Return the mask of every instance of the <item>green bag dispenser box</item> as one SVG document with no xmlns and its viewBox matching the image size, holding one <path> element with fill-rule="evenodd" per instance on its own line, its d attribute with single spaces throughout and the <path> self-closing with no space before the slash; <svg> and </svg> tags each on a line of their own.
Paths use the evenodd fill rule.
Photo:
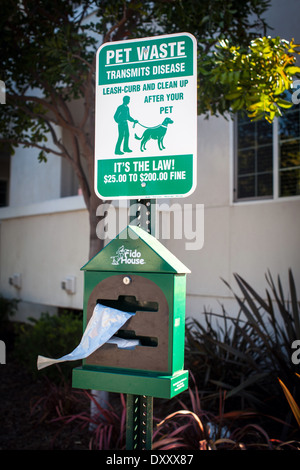
<svg viewBox="0 0 300 470">
<path fill-rule="evenodd" d="M 164 398 L 171 398 L 188 388 L 188 371 L 184 369 L 186 274 L 191 272 L 154 237 L 141 228 L 129 225 L 82 268 L 84 272 L 84 305 L 83 320 L 85 329 L 97 303 L 123 311 L 135 313 L 115 335 L 121 339 L 136 340 L 137 345 L 132 348 L 121 348 L 116 344 L 106 343 L 84 360 L 81 367 L 73 369 L 73 387 Z"/>
</svg>

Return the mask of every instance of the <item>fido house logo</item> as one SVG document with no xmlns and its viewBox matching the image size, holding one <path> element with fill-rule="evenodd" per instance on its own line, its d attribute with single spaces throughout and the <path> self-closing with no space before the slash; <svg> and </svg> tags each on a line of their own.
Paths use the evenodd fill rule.
<svg viewBox="0 0 300 470">
<path fill-rule="evenodd" d="M 152 197 L 187 196 L 192 193 L 196 185 L 197 96 L 196 61 L 196 39 L 188 33 L 176 34 L 102 44 L 97 53 L 95 143 L 95 191 L 101 199 Z"/>
<path fill-rule="evenodd" d="M 136 249 L 135 250 L 127 249 L 126 249 L 123 244 L 116 252 L 115 256 L 111 256 L 112 261 L 112 265 L 133 264 L 141 264 L 141 265 L 145 264 L 145 262 L 144 258 L 142 258 L 141 252 Z"/>
</svg>

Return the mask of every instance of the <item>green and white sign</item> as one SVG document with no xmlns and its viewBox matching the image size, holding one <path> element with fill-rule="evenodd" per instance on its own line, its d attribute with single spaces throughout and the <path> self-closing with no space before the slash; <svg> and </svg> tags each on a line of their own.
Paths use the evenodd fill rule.
<svg viewBox="0 0 300 470">
<path fill-rule="evenodd" d="M 125 199 L 189 196 L 196 187 L 197 114 L 196 39 L 188 32 L 133 40 L 105 43 L 97 50 L 96 89 L 95 154 L 95 192 L 102 199 Z"/>
</svg>

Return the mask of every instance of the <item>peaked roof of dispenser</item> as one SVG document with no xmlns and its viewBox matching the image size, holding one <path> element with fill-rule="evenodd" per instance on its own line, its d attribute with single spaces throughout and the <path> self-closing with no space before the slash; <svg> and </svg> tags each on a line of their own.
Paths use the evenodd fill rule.
<svg viewBox="0 0 300 470">
<path fill-rule="evenodd" d="M 174 255 L 154 237 L 141 228 L 131 225 L 129 225 L 121 232 L 97 254 L 80 269 L 87 271 L 142 272 L 177 273 L 181 274 L 190 273 L 190 270 Z"/>
</svg>

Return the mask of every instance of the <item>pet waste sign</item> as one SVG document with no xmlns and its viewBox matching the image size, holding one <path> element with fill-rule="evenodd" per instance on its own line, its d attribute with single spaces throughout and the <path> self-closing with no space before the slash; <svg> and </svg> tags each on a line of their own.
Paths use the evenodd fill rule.
<svg viewBox="0 0 300 470">
<path fill-rule="evenodd" d="M 170 197 L 184 197 L 190 195 L 196 187 L 197 110 L 196 39 L 188 32 L 133 40 L 105 43 L 97 50 L 96 77 L 95 161 L 95 192 L 102 199 L 123 199 Z"/>
</svg>

